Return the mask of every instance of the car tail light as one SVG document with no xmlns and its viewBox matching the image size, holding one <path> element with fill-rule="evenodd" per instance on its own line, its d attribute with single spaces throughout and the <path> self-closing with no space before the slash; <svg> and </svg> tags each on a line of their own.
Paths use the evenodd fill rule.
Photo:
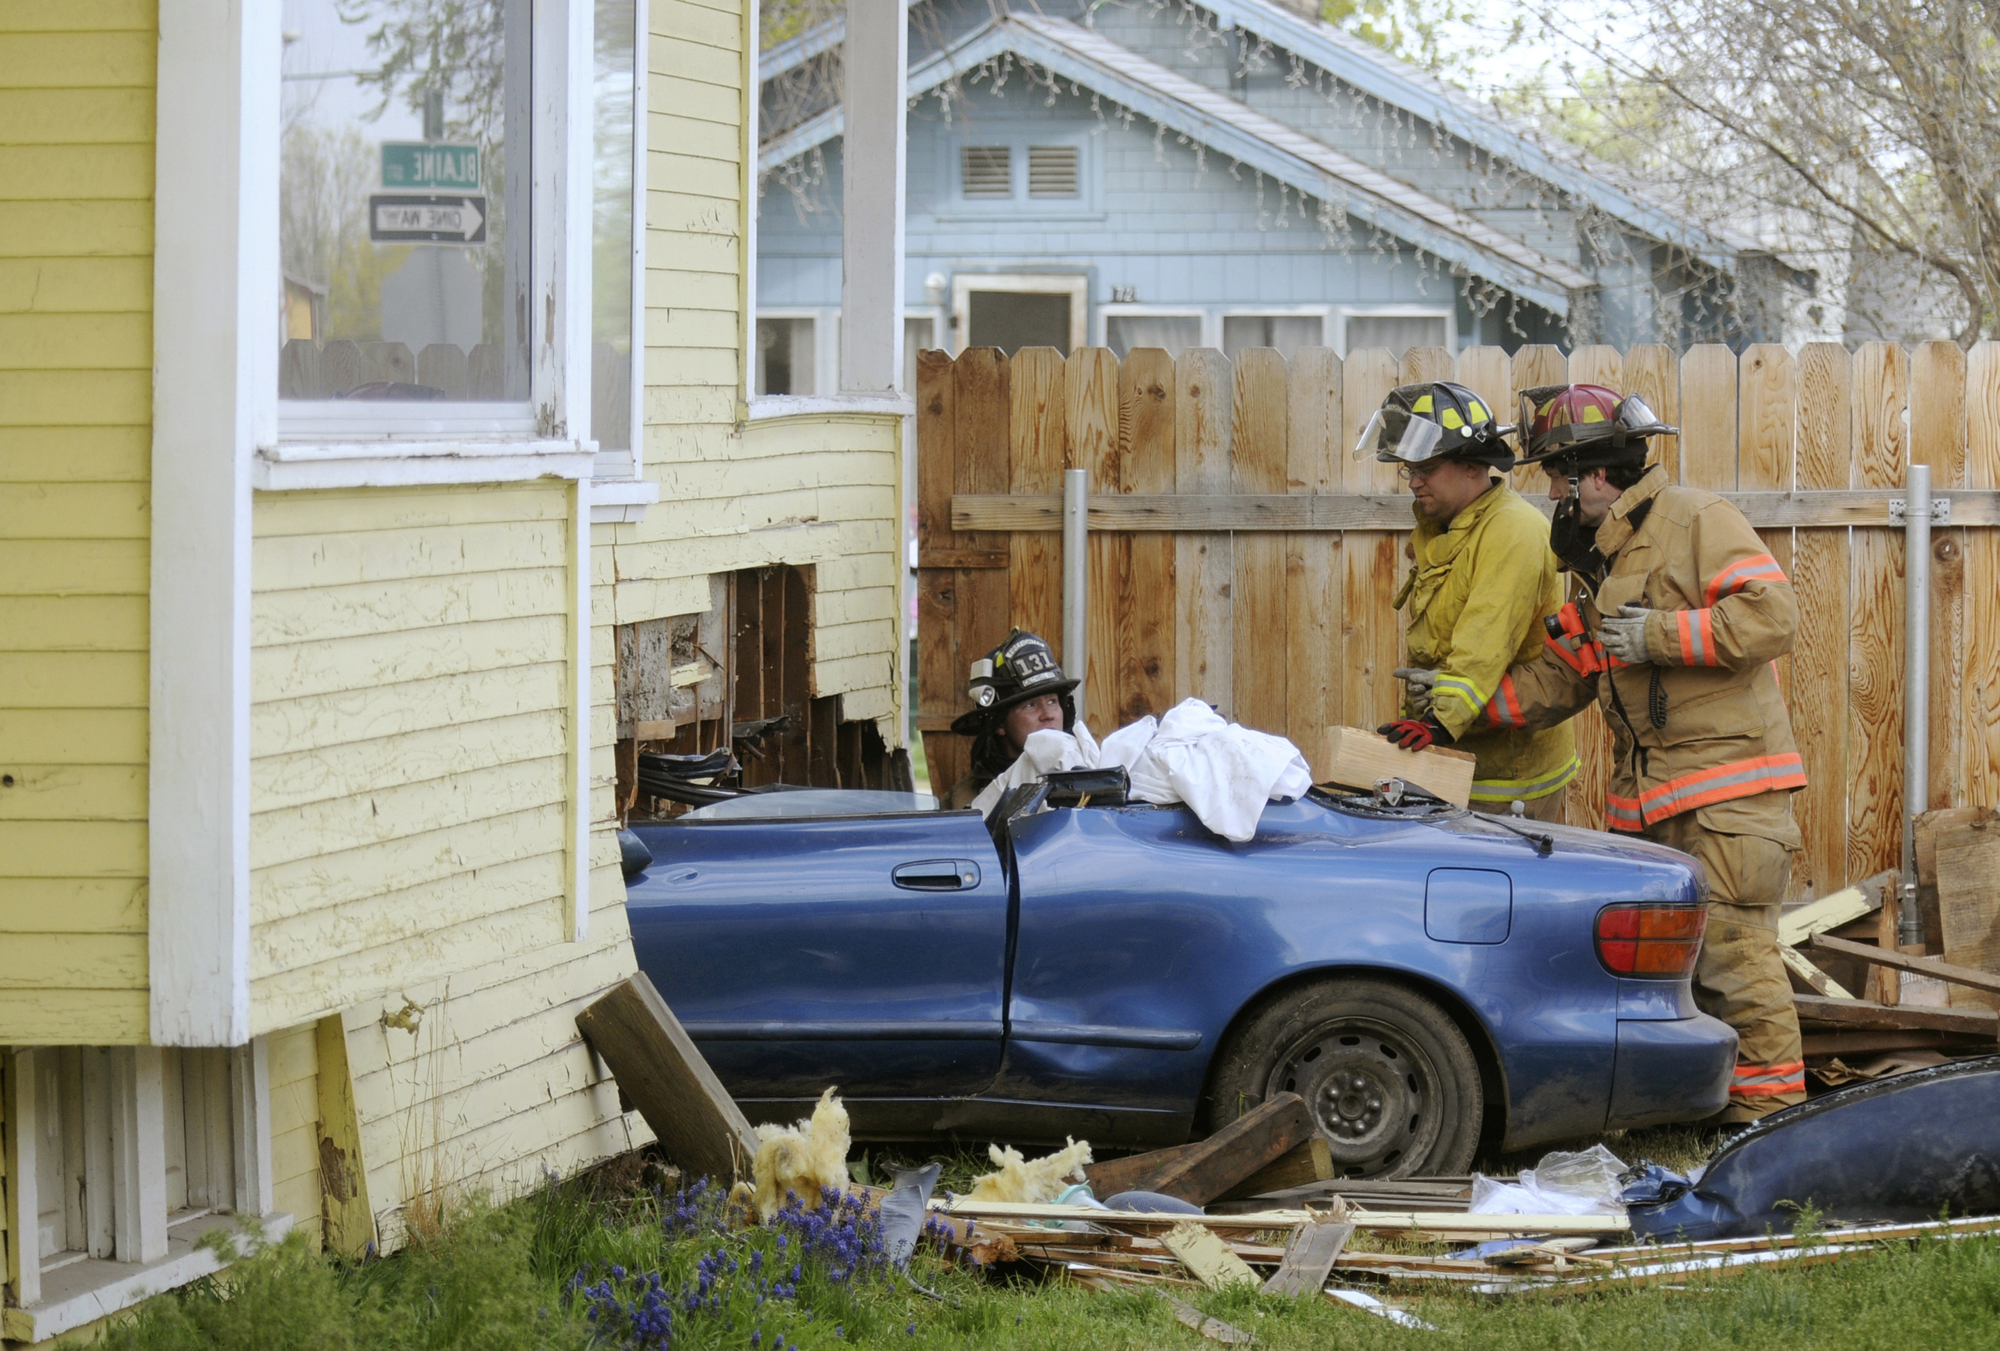
<svg viewBox="0 0 2000 1351">
<path fill-rule="evenodd" d="M 1705 928 L 1706 910 L 1698 906 L 1669 906 L 1641 903 L 1610 905 L 1598 913 L 1596 925 L 1596 948 L 1602 964 L 1616 974 L 1646 978 L 1675 979 L 1687 976 L 1694 970 Z"/>
</svg>

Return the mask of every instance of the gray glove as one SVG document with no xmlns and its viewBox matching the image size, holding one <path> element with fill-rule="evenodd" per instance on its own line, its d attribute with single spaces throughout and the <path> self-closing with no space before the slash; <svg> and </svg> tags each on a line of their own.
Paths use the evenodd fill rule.
<svg viewBox="0 0 2000 1351">
<path fill-rule="evenodd" d="M 1432 711 L 1433 689 L 1438 672 L 1434 669 L 1416 668 L 1396 668 L 1392 674 L 1406 685 L 1405 703 L 1413 715 L 1420 717 L 1426 716 Z"/>
<path fill-rule="evenodd" d="M 1607 653 L 1628 665 L 1641 665 L 1649 662 L 1646 639 L 1646 623 L 1652 611 L 1643 606 L 1629 603 L 1621 605 L 1618 617 L 1601 617 L 1599 638 Z"/>
</svg>

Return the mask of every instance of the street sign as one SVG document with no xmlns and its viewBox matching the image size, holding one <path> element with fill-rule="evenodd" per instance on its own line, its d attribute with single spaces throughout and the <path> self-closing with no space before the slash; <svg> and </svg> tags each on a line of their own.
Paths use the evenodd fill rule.
<svg viewBox="0 0 2000 1351">
<path fill-rule="evenodd" d="M 474 145 L 431 143 L 383 142 L 381 146 L 381 186 L 391 190 L 438 190 L 464 192 L 480 188 L 479 148 Z"/>
<path fill-rule="evenodd" d="M 483 244 L 487 241 L 485 196 L 384 194 L 370 196 L 370 239 L 377 243 L 422 243 Z"/>
</svg>

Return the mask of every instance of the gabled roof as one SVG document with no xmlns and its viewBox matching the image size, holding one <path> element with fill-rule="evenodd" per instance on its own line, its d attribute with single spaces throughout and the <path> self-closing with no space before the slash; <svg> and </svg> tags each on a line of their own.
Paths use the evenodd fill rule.
<svg viewBox="0 0 2000 1351">
<path fill-rule="evenodd" d="M 1398 107 L 1662 241 L 1680 245 L 1713 266 L 1731 270 L 1737 253 L 1766 251 L 1755 239 L 1712 233 L 1656 201 L 1618 184 L 1619 172 L 1579 151 L 1553 149 L 1531 130 L 1422 71 L 1322 21 L 1304 17 L 1267 0 L 1197 0 L 1225 23 L 1246 29 L 1326 70 L 1343 82 L 1384 103 Z"/>
<path fill-rule="evenodd" d="M 1060 77 L 1113 98 L 1136 113 L 1439 257 L 1457 269 L 1484 277 L 1559 315 L 1568 312 L 1571 292 L 1595 287 L 1594 279 L 1463 212 L 1211 89 L 1207 88 L 1069 20 L 1017 14 L 995 20 L 908 72 L 909 93 L 924 93 L 989 60 L 1012 53 Z M 760 168 L 774 168 L 841 134 L 843 114 L 836 106 L 760 146 Z"/>
</svg>

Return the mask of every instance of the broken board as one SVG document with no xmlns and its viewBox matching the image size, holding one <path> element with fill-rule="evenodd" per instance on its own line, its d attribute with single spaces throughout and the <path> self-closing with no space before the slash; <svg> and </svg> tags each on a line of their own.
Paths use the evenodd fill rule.
<svg viewBox="0 0 2000 1351">
<path fill-rule="evenodd" d="M 1205 1206 L 1311 1138 L 1317 1131 L 1310 1114 L 1298 1094 L 1280 1093 L 1253 1108 L 1202 1141 L 1086 1166 L 1085 1176 L 1099 1200 L 1127 1191 L 1152 1191 Z"/>
<path fill-rule="evenodd" d="M 1476 757 L 1465 752 L 1434 746 L 1421 751 L 1405 751 L 1387 741 L 1380 733 L 1336 724 L 1326 729 L 1319 755 L 1311 764 L 1314 782 L 1372 791 L 1379 779 L 1398 778 L 1459 807 L 1468 807 Z"/>
<path fill-rule="evenodd" d="M 1260 1283 L 1253 1269 L 1213 1231 L 1201 1225 L 1183 1222 L 1167 1232 L 1161 1241 L 1194 1277 L 1210 1290 L 1223 1290 L 1241 1285 L 1254 1287 Z"/>
<path fill-rule="evenodd" d="M 1849 942 L 1820 933 L 1808 939 L 1808 946 L 1895 970 L 1927 975 L 1951 984 L 1962 985 L 1991 994 L 2000 995 L 2000 975 L 1953 964 L 1934 958 L 1906 954 L 1894 949 L 1887 949 Z"/>
<path fill-rule="evenodd" d="M 1988 972 L 2000 972 L 2000 828 L 1994 828 L 1992 817 L 1942 831 L 1936 838 L 1936 862 L 1944 960 L 1955 965 Z M 2000 996 L 1955 984 L 1950 991 L 1951 1008 L 2000 1009 Z"/>
<path fill-rule="evenodd" d="M 1221 1200 L 1241 1199 L 1333 1179 L 1335 1172 L 1329 1144 L 1325 1136 L 1315 1132 L 1312 1137 L 1222 1194 Z"/>
<path fill-rule="evenodd" d="M 1331 1269 L 1355 1226 L 1347 1223 L 1322 1223 L 1303 1226 L 1294 1232 L 1287 1246 L 1281 1265 L 1264 1285 L 1262 1292 L 1290 1297 L 1317 1293 L 1325 1287 Z"/>
<path fill-rule="evenodd" d="M 668 1161 L 689 1173 L 729 1181 L 746 1174 L 758 1144 L 753 1129 L 643 971 L 605 994 L 577 1015 L 577 1028 L 615 1074 L 621 1092 L 652 1128 Z"/>
</svg>

